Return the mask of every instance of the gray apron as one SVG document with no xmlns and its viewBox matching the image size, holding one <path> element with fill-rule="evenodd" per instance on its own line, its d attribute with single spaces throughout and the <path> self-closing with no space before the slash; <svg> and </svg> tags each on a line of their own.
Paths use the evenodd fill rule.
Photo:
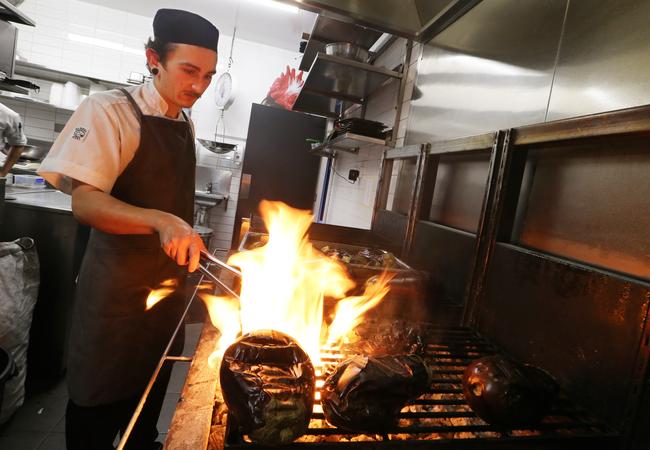
<svg viewBox="0 0 650 450">
<path fill-rule="evenodd" d="M 179 320 L 185 305 L 183 289 L 187 269 L 178 265 L 163 252 L 158 234 L 144 235 L 115 235 L 92 229 L 79 274 L 70 340 L 67 380 L 71 400 L 81 406 L 96 406 L 124 400 L 142 394 Z M 115 182 L 111 195 L 131 205 L 165 211 L 180 217 L 189 224 L 193 223 L 195 160 L 195 146 L 189 122 L 144 115 L 129 93 L 123 89 L 141 123 L 140 144 L 132 160 Z M 166 279 L 175 279 L 178 284 L 176 292 L 161 301 L 149 311 L 145 311 L 145 303 L 150 290 L 156 288 Z"/>
</svg>

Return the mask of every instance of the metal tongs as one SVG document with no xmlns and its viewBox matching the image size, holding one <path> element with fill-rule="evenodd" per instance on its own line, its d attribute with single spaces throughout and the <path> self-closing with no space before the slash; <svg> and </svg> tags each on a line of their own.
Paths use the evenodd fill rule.
<svg viewBox="0 0 650 450">
<path fill-rule="evenodd" d="M 209 268 L 210 264 L 214 264 L 220 268 L 226 270 L 237 277 L 242 278 L 242 273 L 235 268 L 218 259 L 217 257 L 202 249 L 201 254 L 201 260 L 198 267 L 200 271 L 212 281 L 218 285 L 224 290 L 236 298 L 240 299 L 238 294 L 236 293 L 215 275 Z"/>
</svg>

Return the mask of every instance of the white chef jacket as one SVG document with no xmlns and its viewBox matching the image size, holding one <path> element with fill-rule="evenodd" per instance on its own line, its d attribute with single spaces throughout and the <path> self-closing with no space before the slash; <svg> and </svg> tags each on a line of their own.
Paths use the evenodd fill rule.
<svg viewBox="0 0 650 450">
<path fill-rule="evenodd" d="M 12 146 L 19 146 L 27 144 L 27 139 L 24 133 L 22 122 L 19 114 L 4 105 L 0 103 L 0 145 L 4 145 L 5 142 Z"/>
<path fill-rule="evenodd" d="M 82 102 L 68 121 L 40 166 L 38 174 L 59 190 L 70 194 L 72 179 L 91 185 L 109 194 L 116 180 L 131 161 L 139 145 L 140 137 L 140 125 L 133 107 L 122 91 L 116 89 L 92 94 Z M 168 109 L 168 105 L 158 92 L 153 83 L 149 81 L 142 85 L 127 88 L 144 115 L 164 117 Z M 181 113 L 175 120 L 184 121 Z"/>
</svg>

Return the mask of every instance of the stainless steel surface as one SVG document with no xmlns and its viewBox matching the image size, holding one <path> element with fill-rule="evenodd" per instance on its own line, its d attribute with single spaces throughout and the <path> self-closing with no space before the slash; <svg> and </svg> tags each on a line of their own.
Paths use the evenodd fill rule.
<svg viewBox="0 0 650 450">
<path fill-rule="evenodd" d="M 443 29 L 467 11 L 476 5 L 480 0 L 377 0 L 370 1 L 348 0 L 280 0 L 282 1 L 325 16 L 340 20 L 345 20 L 381 31 L 424 42 Z"/>
<path fill-rule="evenodd" d="M 325 45 L 325 54 L 330 55 L 337 56 L 351 59 L 362 62 L 367 62 L 369 57 L 369 51 L 355 44 L 344 42 L 333 42 Z"/>
<path fill-rule="evenodd" d="M 334 19 L 320 15 L 316 20 L 299 67 L 302 70 L 309 71 L 317 53 L 325 51 L 325 45 L 329 43 L 342 41 L 351 43 L 359 46 L 365 49 L 370 49 L 373 44 L 378 40 L 382 33 L 378 31 L 355 24 L 349 20 L 343 21 Z"/>
<path fill-rule="evenodd" d="M 392 78 L 401 79 L 402 75 L 398 72 L 345 58 L 319 53 L 313 63 L 304 85 L 293 107 L 294 110 L 323 115 L 336 116 L 335 99 L 345 101 L 344 109 L 355 103 L 360 104 L 375 90 L 382 84 Z"/>
<path fill-rule="evenodd" d="M 414 92 L 406 143 L 411 144 L 464 137 L 504 128 L 543 122 L 546 114 L 567 0 L 491 0 L 480 3 L 430 42 L 425 45 Z"/>
<path fill-rule="evenodd" d="M 0 0 L 0 19 L 21 24 L 32 26 L 36 25 L 34 21 L 27 16 L 20 10 L 7 0 Z"/>
<path fill-rule="evenodd" d="M 195 173 L 195 190 L 197 191 L 214 194 L 220 194 L 224 197 L 227 197 L 230 191 L 230 187 L 232 178 L 232 172 L 227 170 L 218 169 L 214 167 L 210 166 L 197 165 Z"/>
<path fill-rule="evenodd" d="M 595 3 L 588 0 L 571 0 L 568 12 L 563 40 L 547 117 L 548 121 L 594 113 L 608 111 L 650 103 L 650 46 L 650 28 L 647 21 L 650 16 L 650 3 L 646 0 L 601 0 Z"/>
<path fill-rule="evenodd" d="M 26 159 L 32 161 L 41 161 L 45 156 L 49 150 L 49 146 L 35 145 L 28 144 L 23 146 L 23 150 L 19 158 Z M 8 155 L 9 151 L 12 146 L 6 144 L 2 150 L 2 154 Z"/>
<path fill-rule="evenodd" d="M 233 144 L 226 143 L 203 139 L 197 139 L 201 146 L 213 153 L 220 154 L 224 154 L 229 153 L 235 150 L 237 146 Z"/>
<path fill-rule="evenodd" d="M 70 214 L 72 210 L 71 205 L 71 196 L 58 191 L 46 189 L 32 189 L 18 188 L 11 186 L 6 186 L 6 204 L 12 203 L 21 207 L 32 208 L 55 211 Z"/>
<path fill-rule="evenodd" d="M 490 165 L 491 148 L 482 151 L 459 154 L 441 155 L 438 165 L 430 210 L 427 211 L 426 220 L 476 234 L 482 211 Z"/>
<path fill-rule="evenodd" d="M 358 153 L 360 148 L 379 145 L 382 146 L 386 144 L 386 140 L 350 133 L 344 133 L 327 142 L 313 148 L 309 151 L 320 156 L 330 157 L 334 157 L 334 151 L 338 150 L 356 154 Z"/>
</svg>

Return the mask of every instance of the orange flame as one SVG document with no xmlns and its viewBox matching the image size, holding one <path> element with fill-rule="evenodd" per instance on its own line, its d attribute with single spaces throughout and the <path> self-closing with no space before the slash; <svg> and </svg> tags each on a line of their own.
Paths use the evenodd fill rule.
<svg viewBox="0 0 650 450">
<path fill-rule="evenodd" d="M 213 326 L 219 330 L 221 334 L 217 343 L 217 347 L 207 360 L 210 367 L 218 367 L 219 361 L 226 349 L 237 337 L 240 333 L 241 329 L 240 321 L 239 302 L 235 299 L 231 297 L 217 296 L 205 293 L 198 294 L 206 306 Z"/>
<path fill-rule="evenodd" d="M 177 280 L 173 279 L 167 279 L 161 283 L 159 288 L 155 289 L 151 289 L 146 301 L 146 312 L 152 308 L 159 302 L 168 296 L 175 291 L 178 285 Z"/>
<path fill-rule="evenodd" d="M 362 315 L 381 301 L 388 291 L 387 284 L 391 277 L 383 276 L 369 285 L 362 296 L 346 297 L 346 293 L 355 286 L 344 265 L 318 251 L 308 240 L 306 234 L 313 218 L 309 211 L 294 209 L 281 202 L 262 201 L 260 205 L 260 211 L 269 232 L 269 240 L 264 246 L 232 255 L 227 263 L 240 268 L 242 276 L 239 310 L 235 313 L 237 301 L 231 298 L 204 296 L 213 323 L 222 333 L 219 352 L 226 349 L 238 334 L 240 323 L 242 334 L 267 328 L 283 332 L 296 339 L 318 368 L 321 364 L 320 352 L 322 344 L 336 345 L 344 334 L 358 323 Z M 336 315 L 328 331 L 323 321 L 324 297 L 339 299 Z"/>
</svg>

